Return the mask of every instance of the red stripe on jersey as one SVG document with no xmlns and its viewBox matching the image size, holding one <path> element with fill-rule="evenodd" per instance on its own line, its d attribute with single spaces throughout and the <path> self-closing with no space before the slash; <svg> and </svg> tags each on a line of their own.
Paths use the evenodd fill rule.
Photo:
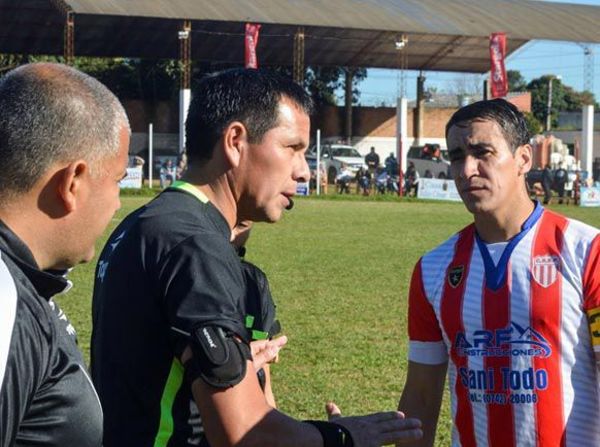
<svg viewBox="0 0 600 447">
<path fill-rule="evenodd" d="M 455 422 L 462 447 L 476 446 L 474 430 L 473 413 L 468 394 L 468 388 L 462 385 L 458 377 L 458 369 L 468 367 L 468 362 L 466 356 L 459 356 L 455 344 L 457 333 L 464 333 L 464 326 L 462 316 L 464 292 L 474 243 L 474 225 L 470 225 L 460 232 L 454 252 L 454 257 L 448 267 L 444 284 L 444 289 L 441 301 L 441 314 L 443 327 L 452 346 L 451 351 L 451 358 L 457 370 L 455 388 L 457 407 Z M 450 276 L 452 272 L 460 273 L 460 280 L 451 281 Z"/>
<path fill-rule="evenodd" d="M 582 281 L 583 287 L 584 306 L 585 310 L 589 310 L 600 307 L 600 235 L 597 235 L 593 241 L 589 250 Z"/>
<path fill-rule="evenodd" d="M 538 399 L 535 407 L 536 417 L 536 430 L 539 446 L 565 446 L 566 436 L 562 397 L 561 364 L 561 337 L 562 299 L 561 252 L 564 240 L 564 232 L 568 223 L 564 217 L 545 211 L 539 222 L 532 249 L 531 282 L 531 297 L 530 316 L 532 329 L 540 334 L 550 346 L 551 352 L 548 357 L 535 356 L 533 363 L 536 377 L 539 371 L 545 371 L 548 386 L 544 389 L 536 389 Z M 539 277 L 542 270 L 554 270 L 553 276 L 546 271 L 543 276 Z M 548 278 L 555 279 L 549 284 Z M 541 263 L 545 269 L 538 268 Z"/>
<path fill-rule="evenodd" d="M 503 369 L 511 367 L 511 356 L 496 356 L 484 358 L 484 367 L 486 371 L 493 370 L 494 380 L 494 389 L 489 391 L 498 395 L 504 395 L 503 405 L 492 402 L 487 405 L 488 415 L 488 436 L 489 446 L 509 447 L 515 445 L 513 407 L 509 402 L 510 388 L 503 388 Z M 495 292 L 484 285 L 483 296 L 483 320 L 485 329 L 493 333 L 510 327 L 511 323 L 510 306 L 510 295 L 511 271 L 509 262 L 503 284 Z"/>
<path fill-rule="evenodd" d="M 441 341 L 443 338 L 435 312 L 425 295 L 422 278 L 422 260 L 419 260 L 414 269 L 411 280 L 409 296 L 409 309 L 408 330 L 410 340 L 429 342 L 434 341 Z"/>
</svg>

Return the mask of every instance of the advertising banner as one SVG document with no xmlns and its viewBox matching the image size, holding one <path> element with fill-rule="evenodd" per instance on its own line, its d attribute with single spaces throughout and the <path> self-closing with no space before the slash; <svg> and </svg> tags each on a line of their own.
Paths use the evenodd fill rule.
<svg viewBox="0 0 600 447">
<path fill-rule="evenodd" d="M 127 168 L 127 175 L 119 184 L 121 189 L 126 188 L 131 188 L 140 189 L 142 186 L 143 177 L 142 170 L 142 166 L 134 167 Z"/>
<path fill-rule="evenodd" d="M 580 187 L 580 207 L 600 207 L 600 187 Z"/>
<path fill-rule="evenodd" d="M 300 182 L 298 183 L 297 184 L 296 193 L 297 195 L 308 196 L 310 193 L 309 187 L 309 183 L 305 182 Z"/>
<path fill-rule="evenodd" d="M 417 197 L 423 199 L 457 201 L 461 201 L 461 200 L 453 180 L 449 179 L 440 179 L 420 178 L 418 184 Z"/>
<path fill-rule="evenodd" d="M 259 32 L 261 25 L 255 24 L 246 23 L 245 30 L 245 68 L 258 68 L 258 62 L 256 52 L 256 48 L 258 44 Z"/>
<path fill-rule="evenodd" d="M 497 98 L 506 96 L 508 92 L 508 82 L 505 68 L 506 46 L 506 37 L 505 33 L 492 33 L 490 36 L 490 47 L 491 69 L 490 77 L 491 97 L 493 98 Z"/>
</svg>

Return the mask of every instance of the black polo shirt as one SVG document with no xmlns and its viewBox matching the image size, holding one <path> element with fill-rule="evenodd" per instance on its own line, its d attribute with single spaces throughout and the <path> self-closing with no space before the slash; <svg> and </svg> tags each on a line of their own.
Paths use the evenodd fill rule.
<svg viewBox="0 0 600 447">
<path fill-rule="evenodd" d="M 238 255 L 230 243 L 230 229 L 223 216 L 206 198 L 190 185 L 184 184 L 180 188 L 167 189 L 151 202 L 126 218 L 112 234 L 102 253 L 97 267 L 93 302 L 92 375 L 105 412 L 104 447 L 123 446 L 189 446 L 206 445 L 198 410 L 194 402 L 189 384 L 184 379 L 183 368 L 178 359 L 187 343 L 187 335 L 198 322 L 217 324 L 234 332 L 249 342 L 254 327 L 245 327 L 255 316 L 248 313 L 246 280 Z"/>
</svg>

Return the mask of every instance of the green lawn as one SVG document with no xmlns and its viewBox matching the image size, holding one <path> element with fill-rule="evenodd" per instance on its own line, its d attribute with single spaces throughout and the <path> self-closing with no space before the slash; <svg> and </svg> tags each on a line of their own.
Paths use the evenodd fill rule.
<svg viewBox="0 0 600 447">
<path fill-rule="evenodd" d="M 280 363 L 273 366 L 274 386 L 280 409 L 302 419 L 323 417 L 324 402 L 335 400 L 346 415 L 395 408 L 405 379 L 407 342 L 406 315 L 408 286 L 413 265 L 423 253 L 437 245 L 470 221 L 470 216 L 461 204 L 386 201 L 328 200 L 298 199 L 295 208 L 277 225 L 257 224 L 249 241 L 247 259 L 257 264 L 267 272 L 278 307 L 279 318 L 290 341 L 281 355 Z M 94 264 L 77 267 L 70 275 L 76 285 L 69 294 L 57 298 L 78 330 L 80 345 L 88 359 L 91 328 L 90 308 Z M 596 226 L 600 223 L 600 210 L 563 206 L 551 208 Z M 450 433 L 448 405 L 445 401 L 436 445 L 449 445 Z M 110 231 L 128 213 L 149 199 L 140 197 L 123 197 L 123 208 L 113 221 Z"/>
</svg>

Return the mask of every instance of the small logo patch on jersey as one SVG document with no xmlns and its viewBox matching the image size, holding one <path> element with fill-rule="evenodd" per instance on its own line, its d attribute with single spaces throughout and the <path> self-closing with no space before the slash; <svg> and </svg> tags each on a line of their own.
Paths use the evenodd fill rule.
<svg viewBox="0 0 600 447">
<path fill-rule="evenodd" d="M 532 268 L 531 272 L 533 277 L 537 283 L 546 288 L 553 284 L 556 281 L 560 267 L 560 261 L 558 256 L 553 256 L 548 255 L 544 256 L 536 256 L 532 261 Z"/>
<path fill-rule="evenodd" d="M 595 308 L 586 311 L 588 319 L 592 341 L 594 348 L 600 347 L 600 308 Z"/>
<path fill-rule="evenodd" d="M 464 267 L 465 266 L 461 265 L 460 266 L 454 267 L 449 270 L 448 275 L 448 283 L 454 288 L 456 288 L 461 282 L 463 278 L 464 272 Z"/>
</svg>

